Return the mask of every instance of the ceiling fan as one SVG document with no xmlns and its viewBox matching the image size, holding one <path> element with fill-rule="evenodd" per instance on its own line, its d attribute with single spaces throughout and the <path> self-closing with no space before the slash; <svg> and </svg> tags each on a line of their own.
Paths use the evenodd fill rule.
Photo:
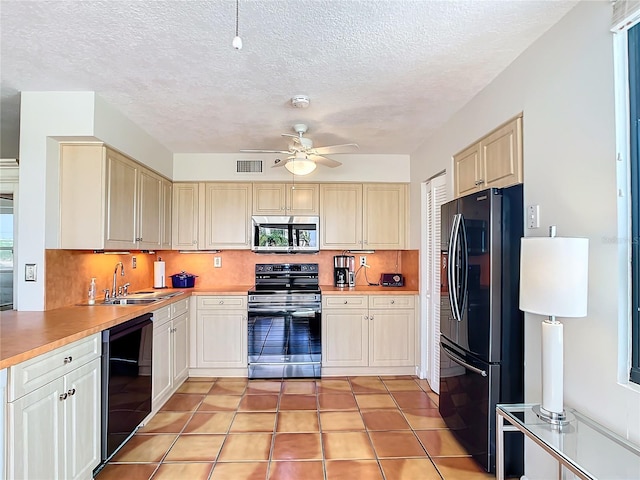
<svg viewBox="0 0 640 480">
<path fill-rule="evenodd" d="M 333 168 L 343 164 L 324 155 L 328 154 L 333 154 L 346 153 L 360 147 L 354 143 L 327 146 L 314 148 L 313 143 L 311 139 L 302 135 L 308 131 L 308 125 L 300 123 L 293 125 L 293 129 L 298 135 L 288 134 L 282 134 L 283 137 L 292 137 L 292 142 L 289 146 L 289 150 L 258 150 L 244 149 L 239 151 L 246 153 L 278 153 L 287 154 L 288 156 L 286 161 L 277 160 L 273 167 L 279 167 L 284 166 L 292 173 L 296 175 L 305 175 L 310 173 L 316 168 L 316 164 L 321 164 Z"/>
</svg>

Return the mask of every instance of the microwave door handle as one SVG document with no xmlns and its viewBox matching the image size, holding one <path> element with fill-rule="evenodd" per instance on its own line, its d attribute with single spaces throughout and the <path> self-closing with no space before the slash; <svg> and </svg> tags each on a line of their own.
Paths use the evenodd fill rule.
<svg viewBox="0 0 640 480">
<path fill-rule="evenodd" d="M 459 215 L 454 215 L 450 238 L 448 264 L 449 288 L 449 298 L 453 316 L 455 320 L 460 321 L 457 309 L 458 300 L 457 299 L 457 285 L 456 264 L 455 259 L 458 240 L 458 225 Z"/>
</svg>

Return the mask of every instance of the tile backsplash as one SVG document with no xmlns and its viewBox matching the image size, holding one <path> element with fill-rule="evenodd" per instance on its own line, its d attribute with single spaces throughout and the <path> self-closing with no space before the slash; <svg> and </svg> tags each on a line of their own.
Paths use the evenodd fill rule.
<svg viewBox="0 0 640 480">
<path fill-rule="evenodd" d="M 167 286 L 171 287 L 170 275 L 184 271 L 198 276 L 195 283 L 196 289 L 229 285 L 254 285 L 254 266 L 258 263 L 318 263 L 320 268 L 320 284 L 333 285 L 333 256 L 342 254 L 342 251 L 321 251 L 317 254 L 309 255 L 302 254 L 288 255 L 258 254 L 244 250 L 229 250 L 216 253 L 180 253 L 176 251 L 157 251 L 153 254 L 138 252 L 118 255 L 98 254 L 88 251 L 50 249 L 46 251 L 46 290 L 45 309 L 49 310 L 86 301 L 90 278 L 96 277 L 98 301 L 103 298 L 103 290 L 112 287 L 115 264 L 123 262 L 125 273 L 123 278 L 118 270 L 117 283 L 121 285 L 128 281 L 131 285 L 130 292 L 153 286 L 153 262 L 161 257 L 166 263 Z M 396 251 L 378 251 L 366 254 L 370 268 L 361 270 L 357 276 L 357 285 L 366 285 L 368 281 L 377 284 L 381 273 L 404 273 L 406 286 L 418 289 L 419 253 L 416 249 Z M 214 267 L 214 257 L 220 257 L 221 267 Z M 136 257 L 136 269 L 132 268 L 133 257 Z M 357 265 L 359 255 L 353 253 Z"/>
</svg>

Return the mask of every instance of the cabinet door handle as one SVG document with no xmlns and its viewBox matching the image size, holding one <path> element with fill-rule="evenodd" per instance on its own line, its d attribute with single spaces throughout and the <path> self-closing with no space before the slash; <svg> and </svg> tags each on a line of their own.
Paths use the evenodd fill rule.
<svg viewBox="0 0 640 480">
<path fill-rule="evenodd" d="M 68 395 L 66 392 L 59 395 L 59 400 L 61 400 L 62 401 L 67 399 Z"/>
<path fill-rule="evenodd" d="M 480 179 L 476 181 L 475 184 L 477 186 L 481 185 L 485 183 L 483 179 Z"/>
<path fill-rule="evenodd" d="M 375 320 L 374 319 L 374 315 L 371 315 L 370 318 L 371 321 Z"/>
<path fill-rule="evenodd" d="M 224 303 L 224 300 L 220 300 L 219 303 L 221 305 L 225 304 Z"/>
<path fill-rule="evenodd" d="M 369 316 L 367 315 L 365 315 L 364 318 L 365 320 L 369 320 Z"/>
<path fill-rule="evenodd" d="M 72 356 L 69 356 L 64 358 L 64 364 L 67 364 L 72 362 Z"/>
<path fill-rule="evenodd" d="M 67 391 L 69 392 L 67 392 L 69 396 L 75 395 L 76 391 L 76 389 L 74 388 L 71 389 Z"/>
<path fill-rule="evenodd" d="M 346 299 L 344 302 L 345 305 L 349 303 L 348 302 Z"/>
<path fill-rule="evenodd" d="M 391 302 L 389 303 L 394 304 L 395 302 L 395 300 L 391 300 Z"/>
</svg>

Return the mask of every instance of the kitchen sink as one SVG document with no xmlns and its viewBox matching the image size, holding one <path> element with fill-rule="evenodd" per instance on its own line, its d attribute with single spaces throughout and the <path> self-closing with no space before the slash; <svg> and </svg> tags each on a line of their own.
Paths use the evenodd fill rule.
<svg viewBox="0 0 640 480">
<path fill-rule="evenodd" d="M 131 298 L 125 297 L 127 298 L 121 298 L 111 299 L 105 302 L 101 302 L 98 304 L 105 305 L 141 305 L 154 303 L 161 300 L 160 298 Z"/>
<path fill-rule="evenodd" d="M 185 293 L 181 291 L 173 292 L 168 292 L 170 293 L 159 291 L 141 291 L 137 292 L 128 294 L 126 298 L 128 299 L 132 298 L 136 299 L 140 298 L 141 299 L 167 299 Z"/>
<path fill-rule="evenodd" d="M 127 296 L 110 299 L 106 301 L 97 301 L 93 306 L 111 306 L 134 305 L 143 305 L 152 304 L 160 301 L 165 300 L 184 293 L 183 291 L 169 292 L 171 293 L 155 291 L 142 291 L 129 294 Z M 87 303 L 83 303 L 79 306 L 91 306 Z"/>
</svg>

